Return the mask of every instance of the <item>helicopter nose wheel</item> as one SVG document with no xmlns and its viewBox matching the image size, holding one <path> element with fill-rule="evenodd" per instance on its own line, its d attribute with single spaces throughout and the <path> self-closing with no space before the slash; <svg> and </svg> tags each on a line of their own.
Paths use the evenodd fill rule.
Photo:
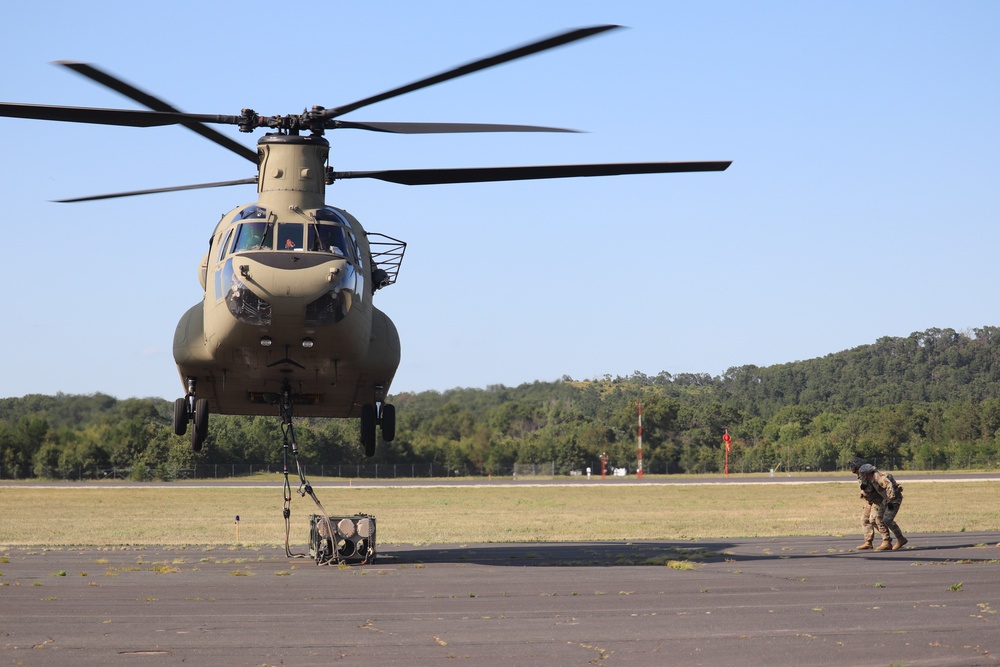
<svg viewBox="0 0 1000 667">
<path fill-rule="evenodd" d="M 360 430 L 361 441 L 366 457 L 374 457 L 376 446 L 376 427 L 380 427 L 383 440 L 389 442 L 393 440 L 395 435 L 395 409 L 393 405 L 380 402 L 373 404 L 362 405 Z"/>
<path fill-rule="evenodd" d="M 208 399 L 196 399 L 194 390 L 195 384 L 194 380 L 189 378 L 188 385 L 188 392 L 186 396 L 175 400 L 173 416 L 174 431 L 176 435 L 182 436 L 187 433 L 189 422 L 194 421 L 191 432 L 191 442 L 193 450 L 199 453 L 207 436 L 209 412 Z"/>
</svg>

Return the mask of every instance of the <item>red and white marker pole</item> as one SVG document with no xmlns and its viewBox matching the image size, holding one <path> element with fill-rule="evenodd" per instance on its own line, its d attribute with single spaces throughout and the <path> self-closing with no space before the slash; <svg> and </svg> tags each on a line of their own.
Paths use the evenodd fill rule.
<svg viewBox="0 0 1000 667">
<path fill-rule="evenodd" d="M 640 480 L 643 476 L 642 453 L 642 413 L 641 402 L 638 405 L 638 445 L 637 454 L 638 458 L 637 469 L 637 476 Z"/>
</svg>

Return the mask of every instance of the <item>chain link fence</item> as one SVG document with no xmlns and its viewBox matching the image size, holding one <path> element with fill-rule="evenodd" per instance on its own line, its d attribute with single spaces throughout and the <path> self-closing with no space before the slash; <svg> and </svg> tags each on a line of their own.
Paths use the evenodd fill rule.
<svg viewBox="0 0 1000 667">
<path fill-rule="evenodd" d="M 495 466 L 486 469 L 465 465 L 453 466 L 431 463 L 414 463 L 396 464 L 388 463 L 303 465 L 303 472 L 308 478 L 377 479 L 409 479 L 463 477 L 481 477 L 556 476 L 557 467 L 554 462 Z M 197 464 L 190 467 L 180 468 L 163 465 L 152 467 L 143 465 L 128 467 L 81 467 L 53 470 L 47 478 L 68 481 L 99 480 L 130 480 L 134 481 L 157 480 L 164 481 L 245 478 L 284 474 L 284 467 L 278 464 L 220 463 L 216 464 Z M 0 479 L 23 479 L 29 477 L 21 471 L 6 470 L 0 465 Z M 297 469 L 291 467 L 288 473 L 294 477 L 298 476 Z M 583 474 L 583 471 L 572 471 L 568 474 Z"/>
<path fill-rule="evenodd" d="M 470 477 L 493 478 L 553 478 L 591 475 L 597 477 L 601 475 L 600 460 L 574 469 L 555 462 L 487 466 L 445 465 L 438 463 L 402 463 L 328 464 L 303 465 L 303 471 L 307 478 L 360 479 L 416 479 Z M 241 463 L 218 463 L 179 468 L 161 464 L 155 467 L 143 465 L 128 467 L 79 467 L 51 470 L 43 478 L 68 481 L 98 480 L 167 481 L 246 478 L 282 474 L 285 469 L 279 464 Z M 774 476 L 835 470 L 835 468 L 811 465 L 804 461 L 788 460 L 771 463 L 731 455 L 728 470 L 732 474 L 770 473 Z M 649 461 L 642 466 L 645 475 L 663 475 L 681 472 L 661 462 Z M 37 478 L 23 467 L 13 468 L 0 466 L 0 480 Z M 607 476 L 634 476 L 637 466 L 633 463 L 622 466 L 607 464 L 606 471 Z M 712 461 L 685 472 L 696 474 L 722 474 L 722 462 Z M 873 465 L 885 470 L 898 471 L 899 460 L 872 460 Z M 980 467 L 971 461 L 967 468 L 957 465 L 939 467 L 945 470 L 974 469 Z M 991 470 L 1000 464 L 991 462 L 984 467 Z M 288 472 L 294 477 L 298 476 L 297 470 L 292 466 Z M 910 470 L 935 468 L 910 466 Z"/>
</svg>

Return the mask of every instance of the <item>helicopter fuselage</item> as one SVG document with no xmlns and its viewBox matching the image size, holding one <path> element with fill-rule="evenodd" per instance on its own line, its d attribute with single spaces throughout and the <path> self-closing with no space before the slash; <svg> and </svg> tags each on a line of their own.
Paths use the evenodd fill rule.
<svg viewBox="0 0 1000 667">
<path fill-rule="evenodd" d="M 212 412 L 227 414 L 274 414 L 273 405 L 284 390 L 291 390 L 300 416 L 359 417 L 362 404 L 383 400 L 400 361 L 399 337 L 391 320 L 371 304 L 377 286 L 367 233 L 350 213 L 323 203 L 327 142 L 319 136 L 268 135 L 260 140 L 259 201 L 232 209 L 218 223 L 198 272 L 205 298 L 185 313 L 174 334 L 174 358 L 186 388 L 194 382 L 196 398 L 206 398 Z"/>
</svg>

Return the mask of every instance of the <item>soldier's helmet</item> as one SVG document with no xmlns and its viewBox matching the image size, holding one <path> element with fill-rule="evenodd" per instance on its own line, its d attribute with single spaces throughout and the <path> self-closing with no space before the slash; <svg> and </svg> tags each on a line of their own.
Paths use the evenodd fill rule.
<svg viewBox="0 0 1000 667">
<path fill-rule="evenodd" d="M 861 457 L 856 457 L 851 459 L 848 463 L 848 467 L 852 473 L 857 474 L 862 466 L 867 463 Z"/>
<path fill-rule="evenodd" d="M 866 474 L 874 473 L 877 469 L 872 465 L 866 463 L 859 468 L 859 473 L 863 475 L 868 475 Z"/>
</svg>

